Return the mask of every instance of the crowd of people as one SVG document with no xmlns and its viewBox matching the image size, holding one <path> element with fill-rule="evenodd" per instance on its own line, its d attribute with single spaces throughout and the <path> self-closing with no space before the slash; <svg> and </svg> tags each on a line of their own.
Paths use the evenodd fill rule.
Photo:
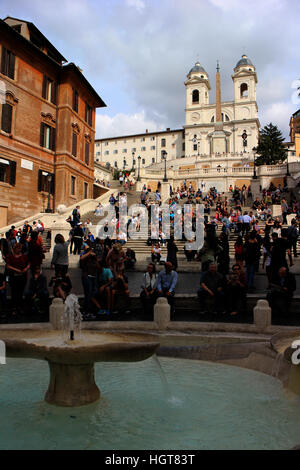
<svg viewBox="0 0 300 470">
<path fill-rule="evenodd" d="M 169 206 L 170 212 L 170 233 L 163 233 L 162 213 L 158 210 L 162 203 L 160 182 L 155 191 L 145 185 L 140 194 L 141 208 L 129 216 L 120 216 L 120 205 L 126 198 L 126 193 L 120 192 L 116 197 L 111 195 L 109 202 L 114 210 L 114 216 L 106 223 L 102 237 L 95 237 L 91 231 L 91 220 L 81 221 L 80 206 L 76 206 L 69 218 L 70 230 L 68 241 L 60 233 L 55 237 L 51 265 L 54 272 L 49 283 L 41 269 L 45 251 L 41 235 L 45 231 L 41 221 L 33 222 L 31 227 L 27 221 L 19 231 L 13 226 L 1 240 L 0 247 L 6 270 L 0 277 L 0 297 L 3 307 L 7 305 L 6 293 L 7 281 L 10 285 L 12 302 L 12 315 L 17 315 L 24 310 L 24 303 L 27 310 L 44 313 L 47 309 L 50 287 L 54 296 L 65 300 L 73 287 L 69 274 L 69 254 L 78 255 L 84 298 L 83 310 L 86 315 L 92 312 L 107 315 L 118 311 L 127 312 L 130 308 L 130 296 L 127 272 L 135 268 L 136 260 L 135 250 L 126 245 L 127 231 L 139 232 L 145 221 L 152 224 L 145 242 L 151 249 L 150 255 L 151 261 L 141 279 L 142 289 L 140 297 L 145 312 L 153 312 L 153 307 L 158 296 L 165 296 L 174 312 L 174 296 L 178 278 L 178 248 L 174 240 L 174 222 L 179 213 L 184 225 L 184 218 L 190 218 L 191 230 L 195 231 L 196 221 L 195 204 L 203 203 L 204 207 L 205 237 L 203 246 L 198 250 L 188 250 L 185 246 L 184 253 L 187 260 L 201 263 L 200 284 L 197 294 L 200 302 L 200 312 L 225 313 L 235 315 L 246 310 L 247 293 L 254 292 L 257 272 L 263 268 L 266 274 L 268 292 L 267 297 L 274 312 L 288 313 L 296 286 L 295 276 L 289 270 L 297 256 L 298 224 L 300 208 L 293 191 L 288 196 L 284 188 L 271 186 L 252 202 L 250 187 L 230 188 L 230 196 L 218 193 L 214 187 L 205 192 L 203 187 L 195 189 L 191 183 L 184 182 L 180 188 L 170 188 Z M 230 268 L 230 240 L 234 236 L 234 264 Z M 272 203 L 280 205 L 281 216 L 272 217 Z M 95 209 L 95 215 L 103 216 L 105 210 L 100 202 Z M 194 205 L 190 213 L 184 213 L 182 203 Z M 162 260 L 162 249 L 166 246 L 166 257 Z M 158 264 L 163 264 L 164 268 L 157 274 Z M 288 214 L 294 217 L 287 225 Z M 192 240 L 192 233 L 191 238 L 183 236 L 187 242 Z M 110 237 L 110 229 L 114 229 L 114 235 Z"/>
</svg>

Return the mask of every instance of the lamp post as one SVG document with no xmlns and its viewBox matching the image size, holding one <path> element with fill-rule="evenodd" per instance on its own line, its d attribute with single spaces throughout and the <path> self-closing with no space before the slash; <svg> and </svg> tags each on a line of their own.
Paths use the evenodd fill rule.
<svg viewBox="0 0 300 470">
<path fill-rule="evenodd" d="M 166 171 L 166 167 L 167 153 L 164 149 L 162 152 L 162 157 L 164 160 L 165 165 L 164 166 L 164 175 L 163 182 L 167 182 L 168 180 Z"/>
<path fill-rule="evenodd" d="M 50 205 L 50 199 L 51 189 L 52 175 L 50 174 L 47 175 L 48 187 L 48 200 L 47 204 L 46 213 L 51 213 L 52 211 Z"/>
<path fill-rule="evenodd" d="M 141 158 L 142 157 L 138 156 L 138 172 L 137 181 L 140 181 L 140 164 Z"/>
<path fill-rule="evenodd" d="M 257 179 L 256 169 L 255 162 L 255 153 L 254 155 L 254 159 L 253 166 L 254 164 L 253 175 L 253 179 Z"/>
</svg>

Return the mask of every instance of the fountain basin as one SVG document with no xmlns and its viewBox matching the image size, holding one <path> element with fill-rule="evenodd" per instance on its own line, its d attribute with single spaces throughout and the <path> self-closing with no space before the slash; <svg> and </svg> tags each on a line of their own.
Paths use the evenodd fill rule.
<svg viewBox="0 0 300 470">
<path fill-rule="evenodd" d="M 293 342 L 297 340 L 300 341 L 300 330 L 296 330 L 289 332 L 284 332 L 278 333 L 271 338 L 271 346 L 290 366 L 288 378 L 284 384 L 289 390 L 298 395 L 300 395 L 300 364 L 293 363 L 293 355 L 296 350 L 292 346 Z"/>
<path fill-rule="evenodd" d="M 149 341 L 151 337 L 146 335 L 101 333 L 91 332 L 84 332 L 79 339 L 64 341 L 56 331 L 9 330 L 2 330 L 0 335 L 6 346 L 6 353 L 8 357 L 19 357 L 44 360 L 48 362 L 50 373 L 50 383 L 44 399 L 49 403 L 61 406 L 80 406 L 96 402 L 100 397 L 100 391 L 94 380 L 94 362 L 133 362 L 142 361 L 152 356 L 159 347 L 159 342 Z"/>
</svg>

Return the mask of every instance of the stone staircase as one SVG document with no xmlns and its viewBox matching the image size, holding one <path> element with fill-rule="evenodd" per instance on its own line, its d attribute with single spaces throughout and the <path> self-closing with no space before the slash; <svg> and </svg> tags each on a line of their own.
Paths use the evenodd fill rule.
<svg viewBox="0 0 300 470">
<path fill-rule="evenodd" d="M 143 230 L 141 225 L 141 232 L 139 232 L 139 238 L 133 239 L 129 238 L 124 247 L 129 247 L 135 251 L 138 263 L 142 264 L 143 266 L 151 260 L 151 247 L 145 243 L 150 235 L 150 225 L 148 231 Z M 179 250 L 177 254 L 179 265 L 186 264 L 186 266 L 190 266 L 196 262 L 187 263 L 184 251 L 184 246 L 186 242 L 182 240 L 174 240 Z M 136 192 L 135 186 L 129 191 L 127 191 L 127 204 L 128 208 L 134 204 L 140 204 L 140 192 Z M 238 236 L 238 234 L 231 232 L 229 236 L 229 254 L 232 261 L 235 258 L 234 245 Z M 97 225 L 104 217 L 97 216 L 93 211 L 87 213 L 81 218 L 84 223 L 88 218 L 92 223 L 93 225 Z M 122 192 L 123 189 L 120 185 L 118 181 L 112 181 L 112 189 L 114 189 Z M 166 259 L 167 253 L 167 249 L 166 244 L 160 248 L 162 248 L 162 261 Z M 219 236 L 221 232 L 221 224 L 219 224 L 217 231 L 217 236 Z M 250 206 L 246 206 L 242 209 L 249 212 L 252 208 Z M 180 201 L 180 205 L 183 206 L 188 201 L 185 199 Z M 44 243 L 46 247 L 49 247 L 49 240 L 44 239 Z M 266 222 L 259 222 L 260 228 L 264 228 Z M 216 211 L 212 208 L 210 216 L 214 216 Z M 298 239 L 298 250 L 300 253 L 300 239 Z M 231 193 L 224 194 L 230 199 L 231 197 Z M 44 231 L 44 238 L 47 234 L 47 230 Z M 154 193 L 150 196 L 154 197 Z"/>
</svg>

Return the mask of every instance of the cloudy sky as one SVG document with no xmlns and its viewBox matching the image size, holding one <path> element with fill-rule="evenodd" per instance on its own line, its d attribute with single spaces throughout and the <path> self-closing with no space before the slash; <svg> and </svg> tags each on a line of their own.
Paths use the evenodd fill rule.
<svg viewBox="0 0 300 470">
<path fill-rule="evenodd" d="M 261 126 L 271 122 L 276 123 L 288 139 L 289 116 L 300 107 L 300 100 L 295 99 L 296 81 L 300 79 L 299 58 L 300 30 L 299 26 L 300 0 L 66 0 L 0 0 L 1 18 L 12 16 L 33 22 L 64 56 L 81 67 L 84 74 L 108 106 L 97 111 L 96 128 L 96 137 L 100 138 L 163 129 L 167 127 L 178 129 L 184 125 L 185 88 L 184 83 L 187 74 L 198 59 L 209 74 L 212 88 L 211 101 L 214 102 L 216 59 L 220 61 L 222 80 L 222 100 L 233 100 L 233 85 L 231 77 L 234 67 L 243 53 L 247 54 L 256 67 L 258 78 L 257 97 Z"/>
</svg>

